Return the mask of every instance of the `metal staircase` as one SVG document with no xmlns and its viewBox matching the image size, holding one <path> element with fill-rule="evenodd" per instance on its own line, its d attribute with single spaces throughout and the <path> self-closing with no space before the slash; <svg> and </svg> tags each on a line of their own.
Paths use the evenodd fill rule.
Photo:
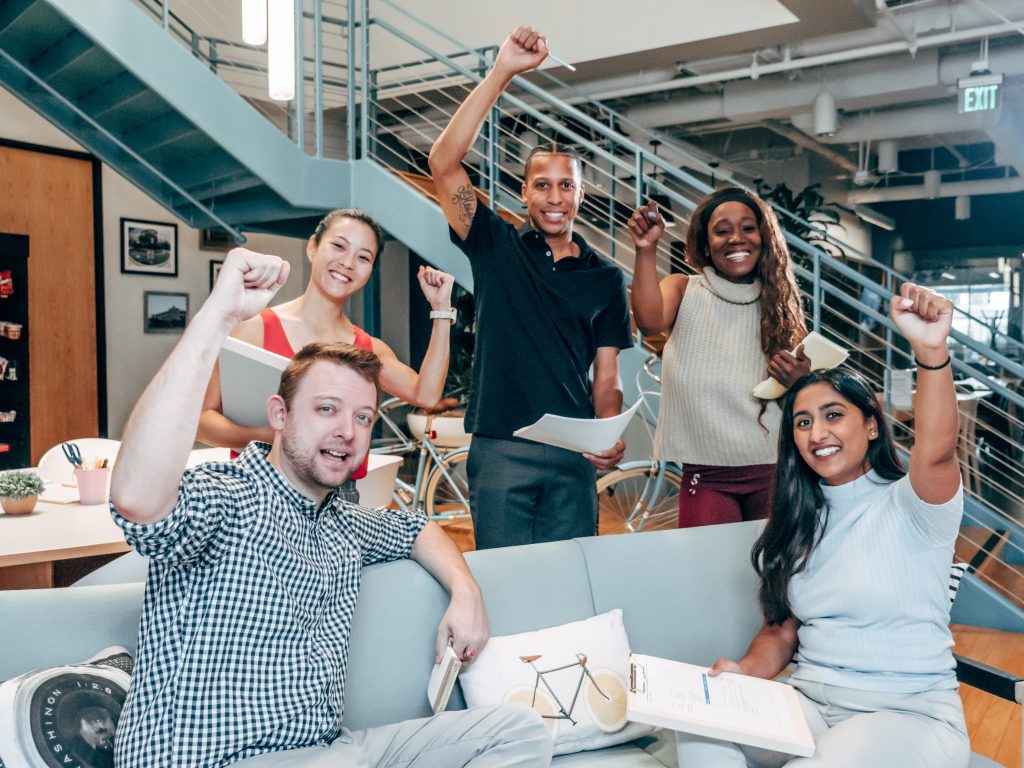
<svg viewBox="0 0 1024 768">
<path fill-rule="evenodd" d="M 389 0 L 303 0 L 296 13 L 301 84 L 294 102 L 284 107 L 265 99 L 266 52 L 237 42 L 194 3 L 186 8 L 182 0 L 0 0 L 0 83 L 193 227 L 221 226 L 240 239 L 247 230 L 306 236 L 322 211 L 351 203 L 367 210 L 398 240 L 472 289 L 468 263 L 450 242 L 428 178 L 427 152 L 460 103 L 486 71 L 496 49 L 471 50 Z M 714 184 L 731 181 L 711 160 L 641 128 L 542 71 L 516 80 L 499 102 L 466 163 L 486 203 L 512 217 L 519 215 L 522 159 L 539 141 L 555 137 L 578 145 L 586 158 L 586 195 L 577 226 L 597 252 L 632 271 L 632 245 L 624 223 L 635 206 L 653 195 L 676 221 L 663 240 L 660 269 L 688 271 L 681 248 L 689 213 Z M 1020 524 L 1024 508 L 1024 344 L 998 331 L 986 345 L 970 337 L 975 319 L 959 310 L 953 344 L 955 373 L 987 391 L 964 408 L 961 454 L 968 497 L 962 555 L 975 561 L 978 586 L 1024 627 L 1024 538 Z M 882 306 L 904 277 L 842 243 L 845 259 L 790 235 L 811 326 L 855 351 L 850 361 L 874 382 L 892 415 L 900 416 L 885 372 L 913 365 L 883 309 L 861 298 L 879 297 Z M 908 443 L 914 432 L 909 420 L 900 428 Z"/>
</svg>

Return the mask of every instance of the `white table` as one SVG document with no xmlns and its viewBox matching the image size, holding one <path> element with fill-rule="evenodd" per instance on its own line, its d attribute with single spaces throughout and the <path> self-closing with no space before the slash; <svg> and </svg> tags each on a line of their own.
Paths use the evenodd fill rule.
<svg viewBox="0 0 1024 768">
<path fill-rule="evenodd" d="M 112 521 L 108 505 L 58 504 L 39 502 L 34 512 L 25 516 L 11 516 L 0 513 L 0 589 L 23 588 L 41 588 L 53 586 L 53 566 L 56 561 L 99 555 L 123 553 L 129 550 L 121 531 Z"/>
</svg>

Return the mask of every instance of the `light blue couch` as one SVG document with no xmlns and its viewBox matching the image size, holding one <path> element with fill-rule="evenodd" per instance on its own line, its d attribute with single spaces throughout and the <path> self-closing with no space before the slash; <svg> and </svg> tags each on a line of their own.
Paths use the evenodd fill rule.
<svg viewBox="0 0 1024 768">
<path fill-rule="evenodd" d="M 761 526 L 757 522 L 697 529 L 603 537 L 468 553 L 467 560 L 483 590 L 493 635 L 512 634 L 581 619 L 622 607 L 631 647 L 638 652 L 709 665 L 720 656 L 740 656 L 760 625 L 755 576 L 749 564 L 749 550 Z M 402 561 L 367 568 L 354 621 L 345 702 L 345 724 L 353 729 L 429 715 L 424 687 L 432 664 L 434 630 L 448 600 L 442 588 L 414 562 Z M 4 650 L 0 657 L 0 679 L 34 668 L 80 660 L 109 645 L 118 644 L 134 649 L 143 584 L 133 583 L 49 590 L 0 593 L 0 613 Z M 594 768 L 657 768 L 675 763 L 671 745 L 638 744 L 557 758 L 554 765 Z M 995 763 L 976 757 L 971 768 L 995 768 Z M 449 707 L 464 707 L 458 688 Z"/>
</svg>

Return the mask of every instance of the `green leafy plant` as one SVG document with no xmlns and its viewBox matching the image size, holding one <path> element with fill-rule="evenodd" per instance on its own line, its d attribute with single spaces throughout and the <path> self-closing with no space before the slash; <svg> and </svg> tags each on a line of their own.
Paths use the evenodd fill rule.
<svg viewBox="0 0 1024 768">
<path fill-rule="evenodd" d="M 774 186 L 762 189 L 759 193 L 764 200 L 793 215 L 788 216 L 781 212 L 778 217 L 783 229 L 832 255 L 841 257 L 845 256 L 845 252 L 838 244 L 828 239 L 828 226 L 837 226 L 845 231 L 840 222 L 839 205 L 827 202 L 820 190 L 820 183 L 811 184 L 796 194 L 783 181 Z M 807 258 L 799 250 L 791 249 L 794 258 L 802 262 Z"/>
<path fill-rule="evenodd" d="M 20 499 L 38 495 L 44 490 L 44 483 L 36 472 L 29 470 L 11 471 L 0 474 L 0 498 Z"/>
</svg>

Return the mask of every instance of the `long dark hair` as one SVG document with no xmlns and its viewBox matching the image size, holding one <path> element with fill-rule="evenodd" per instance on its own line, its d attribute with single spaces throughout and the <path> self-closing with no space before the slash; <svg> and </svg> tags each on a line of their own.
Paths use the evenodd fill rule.
<svg viewBox="0 0 1024 768">
<path fill-rule="evenodd" d="M 800 296 L 784 234 L 771 207 L 758 197 L 738 187 L 725 187 L 712 192 L 700 202 L 691 217 L 686 242 L 686 255 L 691 264 L 701 271 L 712 264 L 709 253 L 708 223 L 711 215 L 704 215 L 725 200 L 744 198 L 740 201 L 751 207 L 757 218 L 762 244 L 762 253 L 757 263 L 756 274 L 762 283 L 760 336 L 762 350 L 769 359 L 778 352 L 795 348 L 807 333 Z"/>
<path fill-rule="evenodd" d="M 766 621 L 770 624 L 780 624 L 792 615 L 787 590 L 792 576 L 804 569 L 824 530 L 828 512 L 819 477 L 804 461 L 794 441 L 793 406 L 798 393 L 809 385 L 826 383 L 861 412 L 865 420 L 873 416 L 878 426 L 878 436 L 869 442 L 865 459 L 870 468 L 888 482 L 904 477 L 905 470 L 897 455 L 887 421 L 870 386 L 862 376 L 844 365 L 834 369 L 813 372 L 794 383 L 783 401 L 779 441 L 779 456 L 776 472 L 772 509 L 767 525 L 752 549 L 751 560 L 761 580 L 759 599 Z"/>
</svg>

